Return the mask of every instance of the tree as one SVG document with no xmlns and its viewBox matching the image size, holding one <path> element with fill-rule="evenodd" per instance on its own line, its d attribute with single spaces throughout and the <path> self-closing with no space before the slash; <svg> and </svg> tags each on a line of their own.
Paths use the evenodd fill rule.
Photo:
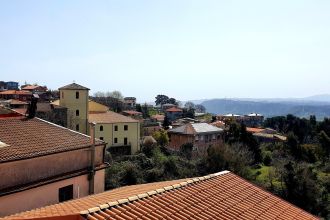
<svg viewBox="0 0 330 220">
<path fill-rule="evenodd" d="M 136 111 L 137 111 L 142 113 L 142 109 L 141 104 L 136 104 Z"/>
<path fill-rule="evenodd" d="M 167 103 L 168 103 L 169 99 L 169 97 L 165 95 L 158 95 L 154 98 L 156 99 L 155 101 L 156 105 L 161 105 L 161 106 Z"/>
<path fill-rule="evenodd" d="M 201 113 L 205 113 L 206 111 L 206 110 L 205 106 L 201 105 L 202 104 L 198 104 L 194 106 L 196 107 L 195 108 L 196 112 Z"/>
<path fill-rule="evenodd" d="M 305 164 L 297 164 L 291 161 L 284 166 L 285 170 L 284 181 L 286 188 L 286 194 L 288 201 L 310 212 L 314 213 L 317 211 L 319 204 L 319 198 L 321 197 L 320 192 L 319 186 L 316 181 L 317 179 L 316 173 L 313 172 L 312 168 Z"/>
<path fill-rule="evenodd" d="M 183 144 L 180 148 L 180 151 L 181 155 L 188 159 L 189 160 L 190 160 L 192 156 L 193 144 L 191 143 L 185 143 L 187 144 Z"/>
<path fill-rule="evenodd" d="M 165 147 L 169 142 L 169 138 L 166 131 L 162 129 L 158 131 L 153 134 L 153 136 L 157 142 L 161 147 Z"/>
<path fill-rule="evenodd" d="M 108 95 L 111 97 L 119 100 L 123 100 L 124 97 L 120 91 L 115 91 L 117 90 L 113 91 Z"/>
<path fill-rule="evenodd" d="M 142 108 L 143 118 L 150 118 L 148 107 L 146 103 L 145 103 Z"/>
<path fill-rule="evenodd" d="M 164 119 L 163 124 L 162 123 L 163 128 L 167 130 L 169 127 L 171 123 L 170 122 L 167 116 L 165 115 Z"/>
<path fill-rule="evenodd" d="M 178 104 L 176 99 L 174 98 L 169 98 L 167 103 L 171 104 L 176 105 Z"/>
<path fill-rule="evenodd" d="M 330 154 L 330 139 L 328 135 L 323 131 L 321 131 L 318 137 L 319 141 L 320 144 L 323 151 L 324 156 L 325 158 L 329 158 Z"/>
<path fill-rule="evenodd" d="M 153 151 L 156 146 L 157 142 L 153 137 L 149 136 L 147 136 L 143 141 L 142 147 L 142 151 L 147 157 L 151 157 Z"/>
<path fill-rule="evenodd" d="M 183 111 L 183 117 L 190 118 L 195 118 L 195 112 L 194 108 L 190 108 L 188 109 L 184 108 Z"/>
<path fill-rule="evenodd" d="M 189 101 L 185 103 L 184 107 L 188 109 L 195 109 L 195 104 Z"/>
</svg>

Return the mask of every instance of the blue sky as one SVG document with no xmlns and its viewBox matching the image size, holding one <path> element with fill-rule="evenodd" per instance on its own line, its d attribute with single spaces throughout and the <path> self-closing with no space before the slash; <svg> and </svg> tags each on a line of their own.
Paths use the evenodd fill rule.
<svg viewBox="0 0 330 220">
<path fill-rule="evenodd" d="M 188 1 L 183 0 L 149 1 L 102 0 L 92 1 L 73 0 L 25 1 L 0 1 L 0 80 L 36 83 L 55 89 L 74 81 L 90 88 L 91 92 L 120 90 L 125 96 L 136 96 L 140 102 L 153 101 L 156 94 L 164 94 L 182 100 L 229 97 L 253 98 L 282 97 L 301 97 L 330 92 L 330 0 L 310 0 L 238 1 L 210 0 Z"/>
</svg>

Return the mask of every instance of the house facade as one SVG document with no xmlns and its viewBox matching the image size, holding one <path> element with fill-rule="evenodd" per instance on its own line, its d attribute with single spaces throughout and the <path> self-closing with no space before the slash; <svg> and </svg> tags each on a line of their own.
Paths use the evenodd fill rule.
<svg viewBox="0 0 330 220">
<path fill-rule="evenodd" d="M 140 150 L 140 123 L 139 121 L 111 111 L 102 112 L 94 113 L 90 112 L 89 117 L 90 122 L 96 123 L 95 137 L 101 140 L 104 140 L 107 144 L 107 150 L 111 152 L 114 155 L 133 154 Z"/>
<path fill-rule="evenodd" d="M 165 112 L 166 116 L 170 122 L 177 120 L 177 119 L 182 118 L 183 114 L 183 110 L 176 107 L 172 107 L 165 110 Z"/>
<path fill-rule="evenodd" d="M 88 136 L 51 123 L 38 118 L 29 119 L 17 113 L 9 112 L 0 114 L 0 174 L 1 178 L 0 185 L 0 217 L 18 212 L 36 208 L 61 202 L 72 199 L 79 198 L 95 193 L 99 193 L 104 191 L 105 166 L 104 162 L 105 142 L 97 140 L 94 145 L 92 139 Z"/>
<path fill-rule="evenodd" d="M 223 143 L 223 129 L 210 125 L 206 123 L 189 123 L 168 131 L 169 140 L 170 139 L 168 147 L 171 150 L 176 151 L 180 151 L 180 147 L 185 144 L 189 143 L 193 144 L 195 151 L 199 154 L 205 154 L 209 146 L 219 145 Z"/>
</svg>

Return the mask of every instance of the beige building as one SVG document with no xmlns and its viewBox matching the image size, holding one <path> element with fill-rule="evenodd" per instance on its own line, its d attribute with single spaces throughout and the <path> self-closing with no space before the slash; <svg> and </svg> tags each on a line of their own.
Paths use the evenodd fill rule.
<svg viewBox="0 0 330 220">
<path fill-rule="evenodd" d="M 99 193 L 104 191 L 105 166 L 104 161 L 105 143 L 99 140 L 93 145 L 90 137 L 85 135 L 51 123 L 38 118 L 29 119 L 17 113 L 10 111 L 1 111 L 0 107 L 0 217 L 18 212 L 36 208 L 86 196 L 95 193 Z"/>
<path fill-rule="evenodd" d="M 112 154 L 133 154 L 140 150 L 140 125 L 139 121 L 123 115 L 110 111 L 105 111 L 107 112 L 91 113 L 89 115 L 89 121 L 96 123 L 95 132 L 95 137 L 105 141 L 107 143 L 107 147 Z"/>
<path fill-rule="evenodd" d="M 83 133 L 88 134 L 88 130 L 86 130 L 88 122 L 92 122 L 96 123 L 96 130 L 95 137 L 106 142 L 107 143 L 107 147 L 112 154 L 133 154 L 140 150 L 140 123 L 139 121 L 111 111 L 109 111 L 109 107 L 96 102 L 89 99 L 89 89 L 73 82 L 72 84 L 59 88 L 60 92 L 60 100 L 52 103 L 68 108 L 68 127 L 74 129 Z"/>
<path fill-rule="evenodd" d="M 87 135 L 88 131 L 88 119 L 89 97 L 89 89 L 78 84 L 73 83 L 60 88 L 59 87 L 60 95 L 59 105 L 68 109 L 67 120 L 67 124 L 68 128 L 78 131 Z"/>
</svg>

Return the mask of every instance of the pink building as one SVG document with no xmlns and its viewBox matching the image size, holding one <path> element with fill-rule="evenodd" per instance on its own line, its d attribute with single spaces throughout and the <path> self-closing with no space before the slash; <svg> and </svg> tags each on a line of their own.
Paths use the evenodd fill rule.
<svg viewBox="0 0 330 220">
<path fill-rule="evenodd" d="M 97 140 L 94 146 L 91 142 L 91 138 L 85 135 L 51 123 L 38 118 L 29 119 L 19 114 L 0 108 L 0 205 L 0 217 L 19 212 L 86 196 L 95 193 L 104 192 L 104 157 L 105 143 L 101 141 Z"/>
</svg>

